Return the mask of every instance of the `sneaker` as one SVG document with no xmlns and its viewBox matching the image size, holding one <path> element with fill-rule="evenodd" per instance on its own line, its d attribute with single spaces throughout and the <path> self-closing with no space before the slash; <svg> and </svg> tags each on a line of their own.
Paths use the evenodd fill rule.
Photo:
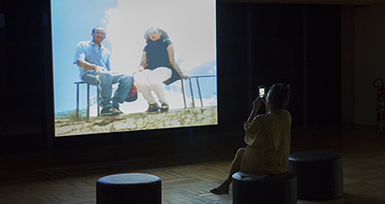
<svg viewBox="0 0 385 204">
<path fill-rule="evenodd" d="M 114 108 L 116 112 L 118 112 L 120 114 L 125 114 L 118 108 Z"/>
<path fill-rule="evenodd" d="M 104 116 L 113 116 L 123 114 L 123 112 L 116 108 L 112 107 L 105 107 L 107 108 L 103 108 L 101 111 L 101 115 Z"/>
<path fill-rule="evenodd" d="M 119 112 L 119 114 L 124 114 L 119 108 L 119 104 L 114 104 L 111 106 L 115 109 L 116 109 L 117 112 Z"/>
<path fill-rule="evenodd" d="M 164 112 L 169 110 L 169 105 L 166 103 L 162 103 L 162 107 L 161 105 L 160 110 L 162 112 Z"/>
<path fill-rule="evenodd" d="M 146 112 L 156 112 L 160 109 L 159 108 L 158 104 L 154 103 L 156 104 L 149 104 L 149 106 Z"/>
</svg>

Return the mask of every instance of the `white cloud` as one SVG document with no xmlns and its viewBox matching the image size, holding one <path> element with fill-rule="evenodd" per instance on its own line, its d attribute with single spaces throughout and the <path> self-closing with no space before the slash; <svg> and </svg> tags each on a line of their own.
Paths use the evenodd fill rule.
<svg viewBox="0 0 385 204">
<path fill-rule="evenodd" d="M 150 27 L 159 27 L 165 30 L 169 34 L 170 38 L 174 45 L 176 59 L 184 61 L 180 65 L 184 71 L 188 71 L 205 62 L 215 60 L 216 54 L 215 2 L 212 0 L 198 0 L 194 1 L 188 0 L 119 0 L 119 7 L 106 11 L 106 14 L 108 23 L 106 27 L 107 31 L 107 36 L 112 45 L 112 56 L 114 64 L 113 70 L 125 73 L 130 74 L 136 70 L 140 62 L 143 47 L 145 46 L 145 41 L 143 37 L 144 32 Z"/>
</svg>

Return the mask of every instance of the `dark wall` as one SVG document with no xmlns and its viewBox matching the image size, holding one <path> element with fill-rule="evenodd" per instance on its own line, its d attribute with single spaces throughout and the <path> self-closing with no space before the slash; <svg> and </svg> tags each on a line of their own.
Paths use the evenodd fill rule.
<svg viewBox="0 0 385 204">
<path fill-rule="evenodd" d="M 305 52 L 304 59 L 306 60 L 303 66 L 304 76 L 305 80 L 303 85 L 304 89 L 304 103 L 306 106 L 304 113 L 306 120 L 303 125 L 312 126 L 322 124 L 332 124 L 341 121 L 341 42 L 340 6 L 307 6 L 303 8 L 304 20 L 304 47 Z"/>
<path fill-rule="evenodd" d="M 249 41 L 252 46 L 250 59 L 253 71 L 253 90 L 260 84 L 270 85 L 277 82 L 289 83 L 292 89 L 291 96 L 291 102 L 288 108 L 292 113 L 294 127 L 302 127 L 336 123 L 340 122 L 340 86 L 341 81 L 340 44 L 340 6 L 311 5 L 247 4 L 248 9 L 251 14 L 251 37 Z"/>
<path fill-rule="evenodd" d="M 0 42 L 1 80 L 1 84 L 0 93 L 1 97 L 0 108 L 1 121 L 0 154 L 29 151 L 38 151 L 42 149 L 46 139 L 41 127 L 45 124 L 45 100 L 46 96 L 44 90 L 47 85 L 45 79 L 47 67 L 44 67 L 44 46 L 45 41 L 43 33 L 43 13 L 44 5 L 42 1 L 35 0 L 29 1 L 7 1 L 5 0 L 0 3 L 0 12 L 4 13 L 5 27 L 0 28 L 1 38 Z"/>
<path fill-rule="evenodd" d="M 219 126 L 136 132 L 67 138 L 54 138 L 50 135 L 52 116 L 52 99 L 47 93 L 52 94 L 51 83 L 50 46 L 50 31 L 46 13 L 49 13 L 48 0 L 36 0 L 26 1 L 16 0 L 5 3 L 0 1 L 0 10 L 5 16 L 5 27 L 0 29 L 0 63 L 2 72 L 0 93 L 2 97 L 0 106 L 1 120 L 0 154 L 45 151 L 79 147 L 137 143 L 145 142 L 149 140 L 173 143 L 176 147 L 170 152 L 196 151 L 190 146 L 198 141 L 202 149 L 215 145 L 214 139 L 206 138 L 206 135 L 231 132 L 243 134 L 243 125 L 251 109 L 251 102 L 257 95 L 257 86 L 262 84 L 268 86 L 276 82 L 290 83 L 292 89 L 291 102 L 288 108 L 293 118 L 293 127 L 299 127 L 335 123 L 340 122 L 340 89 L 341 83 L 340 70 L 340 6 L 264 4 L 217 3 L 218 92 Z M 226 138 L 238 140 L 242 137 Z"/>
</svg>

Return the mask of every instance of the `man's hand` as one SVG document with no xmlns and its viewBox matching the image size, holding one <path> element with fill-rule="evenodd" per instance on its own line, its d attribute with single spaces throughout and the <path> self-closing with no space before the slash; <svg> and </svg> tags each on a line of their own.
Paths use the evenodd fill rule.
<svg viewBox="0 0 385 204">
<path fill-rule="evenodd" d="M 95 66 L 94 69 L 94 70 L 97 76 L 98 74 L 99 76 L 100 72 L 104 71 L 104 68 L 99 66 Z"/>
<path fill-rule="evenodd" d="M 103 67 L 99 66 L 97 66 L 94 68 L 96 75 L 98 75 L 102 72 L 106 71 Z"/>
<path fill-rule="evenodd" d="M 94 64 L 92 64 L 83 60 L 77 60 L 76 63 L 79 67 L 86 69 L 93 69 L 95 72 L 97 76 L 98 74 L 99 76 L 100 72 L 106 71 L 104 67 L 98 66 Z"/>
<path fill-rule="evenodd" d="M 101 67 L 95 66 L 94 70 L 97 76 L 98 75 L 99 75 L 101 71 L 100 68 Z"/>
</svg>

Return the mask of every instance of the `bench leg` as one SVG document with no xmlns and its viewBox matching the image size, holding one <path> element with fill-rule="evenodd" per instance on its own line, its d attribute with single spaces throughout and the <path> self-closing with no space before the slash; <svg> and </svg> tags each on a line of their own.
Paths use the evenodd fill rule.
<svg viewBox="0 0 385 204">
<path fill-rule="evenodd" d="M 75 84 L 77 85 L 77 89 L 76 102 L 76 118 L 80 117 L 79 116 L 79 84 Z"/>
<path fill-rule="evenodd" d="M 87 83 L 87 118 L 91 117 L 90 116 L 90 85 L 91 84 Z"/>
<path fill-rule="evenodd" d="M 99 86 L 96 86 L 97 90 L 97 116 L 99 116 L 100 112 L 100 105 L 99 90 Z"/>
</svg>

